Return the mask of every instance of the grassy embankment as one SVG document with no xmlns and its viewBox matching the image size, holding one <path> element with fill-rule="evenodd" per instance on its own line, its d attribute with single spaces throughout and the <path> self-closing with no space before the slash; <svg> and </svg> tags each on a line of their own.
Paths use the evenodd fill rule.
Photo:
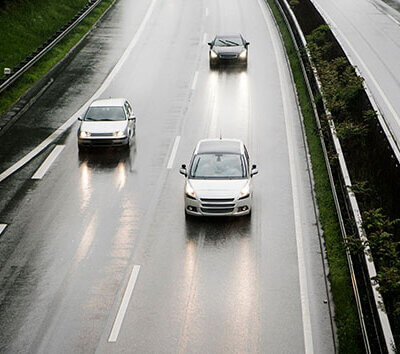
<svg viewBox="0 0 400 354">
<path fill-rule="evenodd" d="M 280 29 L 290 63 L 304 120 L 306 135 L 312 163 L 315 186 L 315 190 L 327 251 L 329 266 L 329 277 L 335 308 L 335 315 L 339 344 L 339 353 L 361 353 L 363 346 L 360 336 L 360 330 L 355 302 L 351 285 L 349 272 L 339 225 L 323 153 L 313 110 L 306 83 L 304 79 L 297 52 L 283 18 L 276 5 L 274 0 L 267 0 Z"/>
<path fill-rule="evenodd" d="M 67 23 L 87 4 L 87 0 L 4 0 L 0 9 L 0 68 L 2 77 L 4 67 L 13 68 L 44 43 L 58 30 Z M 0 114 L 9 109 L 27 90 L 44 76 L 54 65 L 58 63 L 77 42 L 88 32 L 93 25 L 111 4 L 114 0 L 103 0 L 77 27 L 10 87 L 0 95 Z"/>
</svg>

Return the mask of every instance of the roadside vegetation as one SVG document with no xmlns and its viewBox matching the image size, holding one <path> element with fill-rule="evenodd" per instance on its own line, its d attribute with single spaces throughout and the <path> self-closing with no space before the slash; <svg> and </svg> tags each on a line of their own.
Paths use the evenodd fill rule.
<svg viewBox="0 0 400 354">
<path fill-rule="evenodd" d="M 297 52 L 285 22 L 274 0 L 267 0 L 279 27 L 290 63 L 302 112 L 313 171 L 315 186 L 315 192 L 318 204 L 320 221 L 322 226 L 327 252 L 329 267 L 329 277 L 335 308 L 335 319 L 339 344 L 339 353 L 362 353 L 363 344 L 361 339 L 357 311 L 353 294 L 343 241 L 339 225 L 327 171 L 313 109 Z"/>
<path fill-rule="evenodd" d="M 3 0 L 0 10 L 0 77 L 3 77 L 4 67 L 13 68 L 26 58 L 66 24 L 87 4 L 88 0 Z M 37 82 L 56 64 L 65 56 L 68 52 L 89 30 L 111 4 L 114 0 L 103 0 L 78 26 L 48 53 L 9 88 L 0 94 L 0 115 L 6 111 L 33 85 Z"/>
<path fill-rule="evenodd" d="M 354 186 L 352 188 L 359 202 L 363 218 L 363 224 L 368 240 L 364 245 L 357 236 L 352 236 L 348 242 L 353 255 L 358 255 L 368 246 L 371 251 L 377 270 L 377 275 L 375 279 L 383 296 L 387 312 L 390 318 L 395 341 L 399 342 L 400 326 L 400 234 L 399 185 L 400 177 L 399 168 L 392 157 L 388 146 L 380 130 L 376 115 L 371 106 L 363 89 L 361 77 L 357 76 L 355 70 L 344 57 L 334 55 L 332 39 L 332 34 L 327 26 L 320 26 L 307 37 L 308 46 L 319 74 L 323 87 L 323 95 L 337 127 L 337 133 L 340 140 Z"/>
</svg>

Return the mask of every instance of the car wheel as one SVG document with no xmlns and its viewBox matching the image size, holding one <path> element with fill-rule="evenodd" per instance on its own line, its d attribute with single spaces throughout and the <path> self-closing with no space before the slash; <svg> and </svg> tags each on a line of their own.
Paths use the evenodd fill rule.
<svg viewBox="0 0 400 354">
<path fill-rule="evenodd" d="M 213 62 L 210 61 L 210 69 L 214 70 L 215 69 L 217 68 L 217 63 Z"/>
</svg>

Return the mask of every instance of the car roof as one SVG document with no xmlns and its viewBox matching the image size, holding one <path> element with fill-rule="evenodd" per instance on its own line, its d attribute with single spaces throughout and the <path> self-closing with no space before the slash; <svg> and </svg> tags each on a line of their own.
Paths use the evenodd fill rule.
<svg viewBox="0 0 400 354">
<path fill-rule="evenodd" d="M 205 139 L 199 141 L 195 150 L 195 154 L 210 153 L 230 153 L 243 154 L 243 141 L 236 139 Z"/>
<path fill-rule="evenodd" d="M 91 103 L 90 107 L 100 107 L 111 106 L 115 106 L 119 107 L 124 106 L 124 104 L 126 100 L 125 98 L 110 98 L 108 99 L 100 99 L 96 100 Z"/>
</svg>

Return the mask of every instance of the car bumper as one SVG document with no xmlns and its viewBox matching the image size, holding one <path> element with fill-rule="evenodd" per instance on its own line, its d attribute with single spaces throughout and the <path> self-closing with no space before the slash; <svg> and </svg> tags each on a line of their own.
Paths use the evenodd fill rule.
<svg viewBox="0 0 400 354">
<path fill-rule="evenodd" d="M 205 201 L 201 199 L 193 199 L 186 196 L 184 197 L 185 203 L 185 212 L 190 215 L 203 216 L 240 216 L 249 214 L 251 212 L 252 200 L 251 196 L 240 200 L 224 201 L 212 200 L 214 201 Z"/>
<path fill-rule="evenodd" d="M 231 65 L 238 64 L 243 65 L 247 63 L 247 57 L 243 58 L 240 58 L 239 56 L 235 57 L 231 57 L 227 58 L 222 57 L 212 58 L 210 56 L 210 63 L 213 65 Z"/>
<path fill-rule="evenodd" d="M 117 138 L 111 137 L 113 138 L 78 138 L 78 143 L 79 147 L 96 147 L 117 146 L 124 146 L 128 145 L 129 141 L 129 137 Z"/>
</svg>

